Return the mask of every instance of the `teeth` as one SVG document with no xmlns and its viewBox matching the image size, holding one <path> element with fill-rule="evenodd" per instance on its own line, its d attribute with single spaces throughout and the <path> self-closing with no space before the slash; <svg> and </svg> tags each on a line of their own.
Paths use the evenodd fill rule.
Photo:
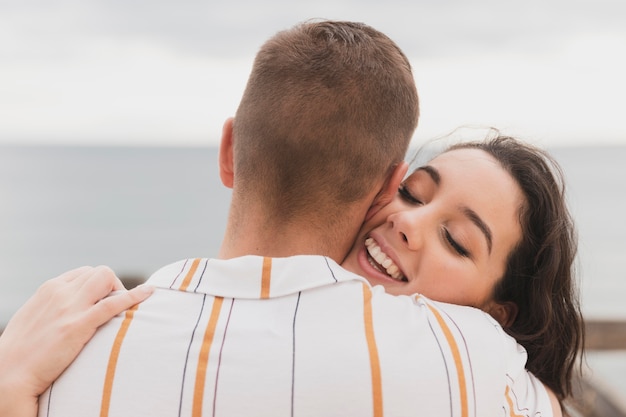
<svg viewBox="0 0 626 417">
<path fill-rule="evenodd" d="M 404 280 L 404 276 L 400 271 L 398 267 L 386 254 L 382 252 L 380 248 L 372 238 L 367 238 L 365 241 L 365 245 L 369 254 L 373 259 L 373 260 L 379 264 L 385 269 L 387 274 L 394 279 L 401 281 Z"/>
</svg>

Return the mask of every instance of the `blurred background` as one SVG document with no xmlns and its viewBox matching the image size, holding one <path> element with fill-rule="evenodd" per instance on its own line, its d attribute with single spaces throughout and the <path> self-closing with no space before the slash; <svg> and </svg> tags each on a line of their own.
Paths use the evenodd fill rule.
<svg viewBox="0 0 626 417">
<path fill-rule="evenodd" d="M 422 102 L 422 116 L 416 140 L 436 136 L 462 124 L 486 124 L 506 128 L 547 144 L 591 144 L 624 143 L 626 126 L 621 120 L 624 108 L 626 61 L 626 3 L 620 0 L 529 0 L 517 3 L 488 0 L 466 2 L 459 0 L 386 1 L 326 0 L 311 2 L 272 0 L 261 3 L 251 0 L 214 1 L 116 0 L 7 0 L 0 2 L 0 139 L 5 143 L 188 145 L 214 145 L 224 118 L 234 113 L 254 55 L 260 44 L 277 31 L 312 17 L 363 21 L 391 36 L 412 60 Z"/>
<path fill-rule="evenodd" d="M 228 1 L 98 0 L 0 1 L 0 298 L 0 328 L 43 281 L 75 266 L 107 264 L 129 279 L 143 280 L 160 266 L 186 257 L 215 256 L 223 233 L 229 196 L 217 177 L 217 146 L 223 120 L 234 114 L 257 49 L 272 34 L 311 17 L 363 21 L 389 35 L 403 49 L 412 63 L 421 101 L 421 121 L 412 143 L 413 148 L 462 126 L 494 126 L 509 134 L 549 149 L 566 170 L 570 203 L 580 230 L 579 268 L 584 312 L 588 320 L 626 321 L 626 278 L 622 261 L 626 247 L 626 124 L 623 119 L 626 108 L 626 3 L 618 0 L 531 0 L 515 3 L 490 0 L 359 1 L 341 0 L 311 2 L 234 0 Z M 591 350 L 588 357 L 590 377 L 615 397 L 626 398 L 626 353 L 623 349 Z"/>
</svg>

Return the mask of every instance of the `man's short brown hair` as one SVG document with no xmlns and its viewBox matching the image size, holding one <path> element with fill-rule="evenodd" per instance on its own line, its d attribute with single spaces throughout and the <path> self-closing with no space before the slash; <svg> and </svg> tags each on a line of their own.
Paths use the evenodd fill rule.
<svg viewBox="0 0 626 417">
<path fill-rule="evenodd" d="M 234 151 L 235 169 L 241 185 L 241 191 L 255 198 L 261 193 L 272 206 L 272 212 L 285 219 L 301 214 L 324 201 L 335 205 L 357 201 L 396 164 L 403 159 L 418 119 L 418 97 L 409 61 L 395 43 L 384 34 L 362 23 L 329 21 L 308 21 L 276 35 L 265 43 L 257 54 L 249 80 L 234 121 Z"/>
</svg>

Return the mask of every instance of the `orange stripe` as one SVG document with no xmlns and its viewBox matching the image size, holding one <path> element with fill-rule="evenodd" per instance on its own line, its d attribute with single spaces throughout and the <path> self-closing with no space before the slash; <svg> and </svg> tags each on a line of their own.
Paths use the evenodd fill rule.
<svg viewBox="0 0 626 417">
<path fill-rule="evenodd" d="M 270 292 L 271 271 L 272 263 L 272 258 L 264 257 L 263 262 L 262 274 L 261 291 L 261 299 L 265 299 L 269 298 Z"/>
<path fill-rule="evenodd" d="M 443 332 L 450 347 L 450 349 L 454 359 L 457 371 L 459 387 L 461 399 L 461 417 L 467 417 L 469 413 L 466 382 L 464 369 L 459 349 L 455 339 L 450 329 L 439 312 L 435 308 L 428 304 L 427 305 L 436 318 Z"/>
<path fill-rule="evenodd" d="M 204 395 L 204 389 L 206 378 L 207 366 L 208 358 L 223 301 L 223 297 L 215 297 L 210 317 L 205 332 L 204 337 L 199 356 L 195 383 L 193 404 L 192 413 L 192 417 L 198 417 L 202 416 L 202 410 Z"/>
<path fill-rule="evenodd" d="M 363 289 L 364 314 L 365 334 L 369 352 L 372 383 L 373 407 L 373 417 L 383 417 L 383 412 L 382 382 L 380 365 L 376 342 L 373 325 L 373 318 L 371 300 L 371 292 L 368 286 L 364 284 Z"/>
<path fill-rule="evenodd" d="M 105 377 L 102 400 L 101 406 L 100 417 L 107 417 L 109 413 L 112 390 L 118 360 L 122 344 L 134 315 L 134 312 L 138 310 L 139 304 L 138 304 L 126 311 L 125 317 L 115 338 L 110 355 Z"/>
<path fill-rule="evenodd" d="M 507 385 L 505 393 L 506 399 L 509 406 L 510 411 L 509 416 L 512 417 L 524 417 L 523 415 L 517 414 L 514 411 L 514 406 L 513 401 L 510 396 L 510 387 Z"/>
<path fill-rule="evenodd" d="M 183 282 L 180 287 L 179 290 L 184 291 L 186 291 L 191 282 L 192 279 L 195 273 L 196 272 L 201 259 L 197 258 L 196 257 L 193 262 L 191 267 L 184 279 Z"/>
</svg>

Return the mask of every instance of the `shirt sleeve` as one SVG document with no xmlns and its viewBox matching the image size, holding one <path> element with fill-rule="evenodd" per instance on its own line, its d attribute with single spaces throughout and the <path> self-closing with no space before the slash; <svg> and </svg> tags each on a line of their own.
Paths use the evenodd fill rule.
<svg viewBox="0 0 626 417">
<path fill-rule="evenodd" d="M 505 338 L 505 351 L 509 353 L 509 368 L 507 372 L 507 383 L 504 395 L 503 405 L 504 415 L 510 416 L 531 417 L 553 417 L 551 402 L 546 389 L 542 382 L 525 368 L 527 360 L 527 355 L 526 350 L 500 328 L 500 330 Z"/>
<path fill-rule="evenodd" d="M 546 389 L 536 377 L 526 370 L 527 352 L 488 314 L 475 308 L 436 302 L 421 296 L 416 300 L 427 308 L 438 320 L 428 318 L 432 329 L 441 330 L 442 336 L 433 330 L 443 353 L 447 349 L 456 354 L 446 361 L 446 368 L 450 374 L 457 369 L 461 406 L 459 415 L 501 415 L 515 417 L 553 417 L 552 408 Z"/>
</svg>

